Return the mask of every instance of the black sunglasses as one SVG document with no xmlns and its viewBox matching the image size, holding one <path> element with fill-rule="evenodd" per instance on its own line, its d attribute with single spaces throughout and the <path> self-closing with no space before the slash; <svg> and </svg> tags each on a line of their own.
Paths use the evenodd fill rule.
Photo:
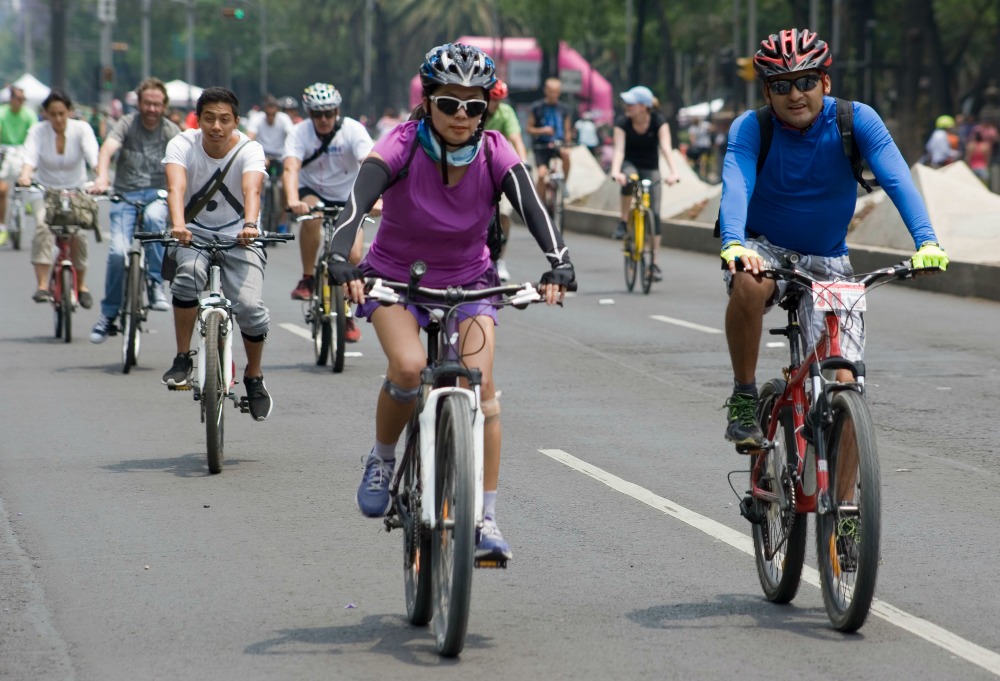
<svg viewBox="0 0 1000 681">
<path fill-rule="evenodd" d="M 430 100 L 436 104 L 440 111 L 447 115 L 455 115 L 461 107 L 465 109 L 469 117 L 477 117 L 482 115 L 487 109 L 488 104 L 485 100 L 477 99 L 462 100 L 454 97 L 446 96 L 431 96 Z"/>
<path fill-rule="evenodd" d="M 329 119 L 333 119 L 337 116 L 337 112 L 333 110 L 328 111 L 310 111 L 310 117 L 315 119 L 324 118 Z"/>
<path fill-rule="evenodd" d="M 772 94 L 781 95 L 788 95 L 791 91 L 793 84 L 796 89 L 803 93 L 813 90 L 822 78 L 814 74 L 804 76 L 791 80 L 777 80 L 769 81 L 767 85 Z"/>
</svg>

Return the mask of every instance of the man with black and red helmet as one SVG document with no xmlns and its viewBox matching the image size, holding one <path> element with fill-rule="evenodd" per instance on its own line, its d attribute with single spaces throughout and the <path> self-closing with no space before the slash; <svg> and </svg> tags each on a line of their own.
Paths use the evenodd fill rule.
<svg viewBox="0 0 1000 681">
<path fill-rule="evenodd" d="M 780 296 L 782 285 L 758 276 L 762 269 L 780 264 L 788 252 L 802 256 L 797 266 L 823 279 L 852 275 L 845 235 L 856 205 L 857 187 L 850 159 L 846 156 L 837 119 L 837 99 L 830 97 L 832 56 L 828 44 L 808 29 L 786 29 L 765 39 L 753 59 L 756 73 L 761 82 L 773 129 L 772 144 L 758 173 L 758 156 L 761 150 L 761 120 L 755 111 L 747 111 L 732 123 L 724 165 L 720 220 L 725 279 L 729 298 L 725 324 L 735 384 L 732 396 L 727 400 L 728 420 L 725 438 L 742 448 L 760 446 L 763 436 L 755 417 L 757 394 L 755 375 L 764 314 Z M 867 104 L 853 102 L 853 139 L 900 214 L 915 243 L 914 266 L 948 266 L 948 257 L 938 245 L 924 202 L 914 184 L 907 165 L 878 114 Z M 864 348 L 864 323 L 856 312 L 854 322 L 846 321 L 841 342 L 846 359 L 861 360 Z M 824 322 L 809 309 L 802 312 L 807 345 L 812 346 Z M 745 271 L 736 272 L 738 262 Z"/>
</svg>

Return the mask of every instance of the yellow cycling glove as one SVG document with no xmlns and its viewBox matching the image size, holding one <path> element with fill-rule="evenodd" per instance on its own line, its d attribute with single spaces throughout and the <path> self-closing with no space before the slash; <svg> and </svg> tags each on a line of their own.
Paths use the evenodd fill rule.
<svg viewBox="0 0 1000 681">
<path fill-rule="evenodd" d="M 942 271 L 946 270 L 949 263 L 949 258 L 943 249 L 935 242 L 926 242 L 921 245 L 916 253 L 912 256 L 911 261 L 912 267 L 916 268 L 933 267 L 939 267 Z"/>
<path fill-rule="evenodd" d="M 760 258 L 759 254 L 755 251 L 748 249 L 738 242 L 733 242 L 724 246 L 720 254 L 723 261 L 727 264 L 734 261 L 739 261 L 744 257 Z"/>
</svg>

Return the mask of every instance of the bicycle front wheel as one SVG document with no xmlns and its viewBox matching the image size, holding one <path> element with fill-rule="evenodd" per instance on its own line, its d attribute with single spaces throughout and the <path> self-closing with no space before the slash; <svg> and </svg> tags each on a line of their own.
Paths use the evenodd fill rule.
<svg viewBox="0 0 1000 681">
<path fill-rule="evenodd" d="M 420 483 L 420 452 L 418 431 L 411 426 L 406 439 L 408 450 L 401 476 L 399 493 L 397 499 L 397 510 L 401 513 L 404 537 L 404 586 L 408 621 L 415 626 L 423 626 L 430 622 L 432 615 L 432 604 L 431 535 L 420 522 L 420 511 L 422 501 Z"/>
<path fill-rule="evenodd" d="M 817 551 L 824 603 L 833 626 L 841 632 L 854 632 L 865 623 L 873 599 L 880 556 L 881 504 L 880 471 L 873 422 L 866 402 L 860 392 L 846 388 L 836 393 L 832 399 L 833 423 L 829 431 L 829 459 L 830 495 L 835 510 L 817 516 Z"/>
<path fill-rule="evenodd" d="M 221 335 L 221 321 L 219 315 L 211 314 L 205 323 L 205 357 L 201 358 L 205 363 L 205 381 L 201 389 L 201 396 L 207 440 L 207 460 L 210 473 L 217 474 L 222 471 L 224 458 L 224 405 L 225 395 L 228 388 L 224 382 L 222 357 L 224 353 L 224 341 Z"/>
<path fill-rule="evenodd" d="M 331 308 L 331 285 L 328 281 L 325 267 L 317 266 L 314 277 L 314 290 L 311 302 L 310 320 L 312 336 L 314 344 L 314 355 L 317 366 L 325 366 L 330 350 L 332 339 L 331 325 L 329 315 Z"/>
<path fill-rule="evenodd" d="M 342 372 L 344 368 L 346 345 L 346 326 L 348 309 L 342 286 L 338 284 L 332 284 L 330 298 L 333 315 L 332 321 L 327 320 L 331 327 L 331 342 L 332 372 L 337 373 Z"/>
<path fill-rule="evenodd" d="M 60 279 L 61 295 L 59 301 L 59 306 L 62 319 L 62 337 L 66 343 L 70 343 L 72 339 L 72 328 L 73 294 L 75 289 L 73 271 L 69 266 L 63 266 L 60 272 Z"/>
<path fill-rule="evenodd" d="M 768 434 L 772 418 L 778 419 L 772 441 L 772 448 L 751 457 L 751 484 L 766 491 L 767 497 L 754 497 L 754 509 L 757 521 L 752 525 L 752 532 L 757 573 L 765 596 L 769 601 L 782 604 L 790 602 L 797 593 L 805 556 L 807 521 L 806 514 L 795 513 L 794 483 L 790 477 L 788 467 L 797 461 L 796 444 L 791 409 L 783 409 L 773 418 L 774 405 L 785 389 L 785 380 L 773 379 L 761 388 L 759 400 L 759 422 L 762 432 Z"/>
<path fill-rule="evenodd" d="M 636 251 L 636 243 L 635 239 L 637 218 L 635 210 L 629 213 L 626 235 L 623 243 L 624 257 L 624 270 L 626 287 L 629 292 L 633 291 L 637 279 L 638 267 L 638 254 Z"/>
<path fill-rule="evenodd" d="M 11 223 L 8 228 L 9 237 L 13 250 L 20 250 L 24 218 L 23 209 L 21 205 L 13 207 L 13 214 L 11 218 Z"/>
<path fill-rule="evenodd" d="M 433 532 L 432 553 L 434 584 L 434 627 L 438 652 L 445 657 L 457 656 L 464 647 L 470 605 L 475 546 L 475 483 L 473 456 L 472 411 L 465 396 L 451 395 L 443 400 L 438 418 L 436 462 L 437 498 L 437 526 Z"/>
<path fill-rule="evenodd" d="M 134 252 L 129 254 L 128 267 L 124 294 L 122 320 L 123 341 L 122 350 L 122 363 L 123 373 L 129 373 L 131 367 L 137 363 L 140 341 L 140 327 L 142 311 L 143 276 L 140 253 Z"/>
<path fill-rule="evenodd" d="M 648 294 L 654 281 L 653 236 L 654 225 L 652 211 L 647 208 L 643 208 L 643 221 L 644 237 L 642 245 L 641 261 L 642 267 L 642 276 L 641 280 L 643 293 Z"/>
</svg>

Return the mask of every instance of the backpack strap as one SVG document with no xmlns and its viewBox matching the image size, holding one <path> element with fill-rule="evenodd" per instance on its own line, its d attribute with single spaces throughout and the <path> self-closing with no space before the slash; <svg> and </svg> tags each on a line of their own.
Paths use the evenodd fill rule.
<svg viewBox="0 0 1000 681">
<path fill-rule="evenodd" d="M 760 132 L 760 145 L 757 162 L 756 171 L 759 176 L 767 157 L 772 143 L 774 128 L 774 124 L 771 114 L 770 105 L 765 105 L 756 110 L 756 116 L 759 124 Z"/>
<path fill-rule="evenodd" d="M 854 115 L 853 102 L 836 98 L 836 117 L 845 156 L 849 158 L 853 174 L 857 182 L 870 194 L 873 190 L 871 185 L 862 174 L 863 165 L 863 159 L 858 145 L 853 135 L 853 121 Z M 877 179 L 874 184 L 878 184 Z"/>
<path fill-rule="evenodd" d="M 389 183 L 386 187 L 386 190 L 391 187 L 399 181 L 406 178 L 408 174 L 409 168 L 419 145 L 419 138 L 415 129 L 412 144 L 406 160 L 394 178 Z"/>
<path fill-rule="evenodd" d="M 309 157 L 302 161 L 301 168 L 303 168 L 314 161 L 326 152 L 330 144 L 341 128 L 341 122 L 338 116 L 338 119 L 333 130 L 330 135 L 324 138 L 320 147 L 312 153 Z"/>
</svg>

